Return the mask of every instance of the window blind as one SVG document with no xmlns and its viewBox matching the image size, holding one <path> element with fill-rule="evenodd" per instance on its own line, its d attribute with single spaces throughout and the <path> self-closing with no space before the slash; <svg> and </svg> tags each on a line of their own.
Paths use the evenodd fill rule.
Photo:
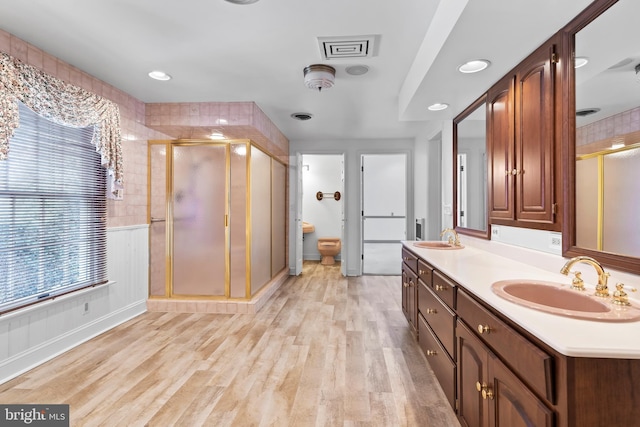
<svg viewBox="0 0 640 427">
<path fill-rule="evenodd" d="M 101 158 L 92 143 L 93 128 L 71 128 L 48 121 L 20 103 L 19 108 L 20 124 L 11 140 L 11 154 L 8 160 L 0 161 L 0 313 L 48 299 L 85 287 L 107 282 L 106 263 L 106 171 L 101 165 Z"/>
</svg>

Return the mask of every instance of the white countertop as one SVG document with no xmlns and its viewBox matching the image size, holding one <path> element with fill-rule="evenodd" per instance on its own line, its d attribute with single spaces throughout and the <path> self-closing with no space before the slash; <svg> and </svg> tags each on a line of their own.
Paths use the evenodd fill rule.
<svg viewBox="0 0 640 427">
<path fill-rule="evenodd" d="M 444 250 L 420 248 L 413 245 L 414 241 L 403 241 L 403 245 L 443 273 L 458 283 L 475 296 L 562 354 L 575 357 L 592 357 L 640 359 L 640 321 L 622 322 L 611 322 L 577 319 L 543 312 L 510 302 L 494 294 L 490 285 L 498 280 L 526 279 L 550 281 L 571 284 L 571 278 L 558 272 L 564 264 L 563 259 L 558 257 L 557 271 L 549 271 L 501 256 L 486 250 L 467 245 L 461 250 Z M 640 307 L 640 301 L 630 298 L 631 303 L 636 307 Z M 590 265 L 580 264 L 581 270 L 593 269 Z M 595 285 L 585 281 L 586 287 L 591 290 Z M 610 283 L 610 290 L 615 287 Z"/>
</svg>

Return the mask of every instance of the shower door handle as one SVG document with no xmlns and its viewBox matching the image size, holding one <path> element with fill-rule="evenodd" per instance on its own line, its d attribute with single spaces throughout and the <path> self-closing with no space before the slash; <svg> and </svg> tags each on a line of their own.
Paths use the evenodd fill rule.
<svg viewBox="0 0 640 427">
<path fill-rule="evenodd" d="M 159 222 L 164 222 L 167 220 L 163 218 L 151 218 L 150 222 L 152 223 Z"/>
</svg>

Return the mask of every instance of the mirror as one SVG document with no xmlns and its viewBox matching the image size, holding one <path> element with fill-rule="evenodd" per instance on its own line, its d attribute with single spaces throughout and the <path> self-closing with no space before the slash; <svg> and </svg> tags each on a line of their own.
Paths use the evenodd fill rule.
<svg viewBox="0 0 640 427">
<path fill-rule="evenodd" d="M 487 171 L 486 112 L 486 95 L 477 100 L 457 117 L 454 120 L 454 151 L 453 155 L 454 163 L 454 226 L 457 232 L 489 239 L 489 231 L 487 209 Z"/>
<path fill-rule="evenodd" d="M 573 40 L 574 64 L 567 71 L 569 78 L 569 95 L 575 104 L 569 110 L 574 127 L 567 136 L 570 143 L 565 170 L 569 205 L 563 238 L 565 245 L 564 256 L 583 254 L 593 256 L 605 264 L 627 271 L 640 273 L 640 207 L 638 200 L 640 192 L 640 46 L 636 32 L 637 18 L 640 14 L 640 3 L 636 0 L 598 0 L 569 25 L 567 33 L 569 41 Z M 589 61 L 582 65 L 584 59 Z"/>
</svg>

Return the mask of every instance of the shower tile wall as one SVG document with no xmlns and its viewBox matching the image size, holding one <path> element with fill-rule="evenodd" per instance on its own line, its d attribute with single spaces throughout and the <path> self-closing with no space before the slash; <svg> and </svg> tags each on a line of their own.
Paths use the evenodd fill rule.
<svg viewBox="0 0 640 427">
<path fill-rule="evenodd" d="M 580 127 L 576 128 L 576 146 L 581 146 L 631 133 L 640 131 L 640 106 L 632 109 Z"/>
<path fill-rule="evenodd" d="M 212 132 L 221 130 L 228 139 L 250 139 L 265 151 L 277 157 L 280 161 L 288 163 L 289 143 L 287 139 L 254 102 L 211 102 L 207 103 L 154 103 L 146 104 L 146 125 L 175 138 L 192 139 L 207 139 Z"/>
</svg>

